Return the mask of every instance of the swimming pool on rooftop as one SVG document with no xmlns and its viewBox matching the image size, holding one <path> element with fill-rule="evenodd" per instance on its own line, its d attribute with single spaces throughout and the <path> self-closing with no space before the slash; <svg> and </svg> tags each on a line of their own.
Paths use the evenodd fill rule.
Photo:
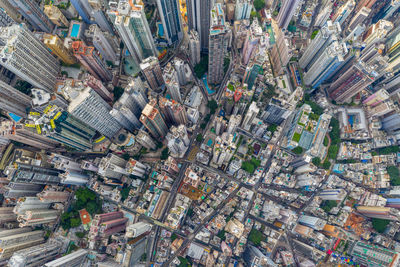
<svg viewBox="0 0 400 267">
<path fill-rule="evenodd" d="M 72 27 L 70 36 L 74 38 L 77 38 L 80 30 L 80 26 L 82 25 L 79 24 L 73 24 Z"/>
</svg>

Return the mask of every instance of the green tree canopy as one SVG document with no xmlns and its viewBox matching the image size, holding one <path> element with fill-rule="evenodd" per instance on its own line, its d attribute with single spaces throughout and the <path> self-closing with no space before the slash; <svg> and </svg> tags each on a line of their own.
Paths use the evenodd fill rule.
<svg viewBox="0 0 400 267">
<path fill-rule="evenodd" d="M 319 166 L 321 163 L 321 159 L 319 157 L 315 157 L 312 159 L 312 163 L 316 166 Z"/>
<path fill-rule="evenodd" d="M 256 10 L 256 11 L 260 11 L 261 9 L 265 8 L 265 0 L 254 0 L 254 6 Z"/>
<path fill-rule="evenodd" d="M 302 154 L 303 152 L 303 151 L 302 147 L 298 146 L 299 147 L 296 147 L 293 149 L 292 150 L 293 153 L 298 154 Z"/>
</svg>

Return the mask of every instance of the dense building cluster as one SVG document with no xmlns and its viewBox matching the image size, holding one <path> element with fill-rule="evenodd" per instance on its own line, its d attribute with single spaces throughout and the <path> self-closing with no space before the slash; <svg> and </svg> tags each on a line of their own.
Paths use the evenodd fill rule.
<svg viewBox="0 0 400 267">
<path fill-rule="evenodd" d="M 115 0 L 0 0 L 0 266 L 18 267 L 95 266 L 102 267 L 125 266 L 303 266 L 400 266 L 400 0 Z"/>
</svg>

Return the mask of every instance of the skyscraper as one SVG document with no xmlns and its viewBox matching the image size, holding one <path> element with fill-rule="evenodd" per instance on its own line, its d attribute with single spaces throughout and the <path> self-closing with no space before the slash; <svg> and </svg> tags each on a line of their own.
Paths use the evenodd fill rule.
<svg viewBox="0 0 400 267">
<path fill-rule="evenodd" d="M 389 58 L 388 62 L 389 64 L 387 68 L 388 71 L 398 71 L 400 66 L 400 56 L 399 58 L 400 50 L 400 32 L 399 32 L 395 34 L 394 34 L 387 39 L 386 44 L 387 50 L 386 54 Z"/>
<path fill-rule="evenodd" d="M 44 34 L 43 39 L 44 44 L 48 47 L 50 51 L 65 63 L 68 64 L 72 64 L 76 62 L 76 60 L 71 51 L 67 49 L 64 45 L 64 42 L 56 35 L 48 34 Z"/>
<path fill-rule="evenodd" d="M 383 13 L 382 19 L 386 19 L 385 20 L 389 19 L 400 6 L 400 0 L 392 0 L 391 3 L 386 6 Z"/>
<path fill-rule="evenodd" d="M 102 31 L 98 25 L 94 24 L 93 24 L 89 26 L 89 28 L 85 31 L 85 35 L 93 44 L 93 45 L 99 52 L 105 60 L 108 60 L 114 63 L 118 60 L 117 54 L 119 43 L 118 45 L 117 38 L 106 31 Z"/>
<path fill-rule="evenodd" d="M 148 130 L 154 138 L 159 139 L 157 140 L 164 138 L 168 131 L 168 128 L 160 112 L 157 108 L 156 101 L 155 99 L 152 99 L 145 107 L 142 112 L 140 119 L 142 123 Z"/>
<path fill-rule="evenodd" d="M 183 35 L 182 29 L 180 9 L 179 4 L 177 0 L 157 0 L 157 4 L 158 10 L 164 30 L 165 35 L 167 39 L 169 45 L 174 44 L 182 39 Z"/>
<path fill-rule="evenodd" d="M 239 20 L 250 19 L 250 14 L 253 7 L 252 1 L 248 0 L 236 0 L 235 11 L 235 20 Z"/>
<path fill-rule="evenodd" d="M 244 78 L 244 83 L 246 83 L 248 87 L 248 88 L 250 91 L 253 87 L 259 74 L 262 67 L 261 62 L 255 61 L 257 62 L 250 62 L 246 69 L 245 75 Z"/>
<path fill-rule="evenodd" d="M 242 122 L 242 126 L 245 130 L 249 130 L 254 120 L 259 112 L 259 107 L 258 109 L 257 104 L 256 102 L 252 102 Z"/>
<path fill-rule="evenodd" d="M 34 246 L 44 242 L 44 231 L 39 230 L 35 231 L 28 227 L 23 228 L 19 228 L 1 231 L 0 234 L 0 260 L 9 259 L 13 254 L 13 253 L 22 249 Z"/>
<path fill-rule="evenodd" d="M 72 0 L 70 1 L 78 13 L 79 15 L 85 23 L 89 24 L 91 23 L 90 18 L 90 14 L 91 8 L 88 1 L 86 0 L 83 1 L 79 0 Z"/>
<path fill-rule="evenodd" d="M 251 24 L 249 34 L 245 41 L 243 49 L 243 62 L 246 66 L 252 57 L 258 46 L 260 39 L 262 35 L 262 29 L 259 25 L 258 20 L 253 20 L 253 23 Z"/>
<path fill-rule="evenodd" d="M 0 28 L 0 55 L 1 59 L 0 64 L 11 71 L 24 80 L 37 87 L 52 92 L 54 88 L 58 74 L 60 70 L 60 66 L 58 60 L 51 55 L 47 47 L 34 36 L 23 24 L 19 25 L 14 25 L 7 27 Z"/>
<path fill-rule="evenodd" d="M 5 110 L 3 111 L 11 112 L 17 115 L 17 116 L 26 117 L 28 108 L 30 107 L 31 99 L 29 96 L 19 91 L 13 87 L 4 82 L 0 80 L 0 109 Z"/>
<path fill-rule="evenodd" d="M 127 161 L 122 158 L 110 153 L 107 156 L 102 158 L 99 164 L 98 174 L 104 177 L 119 179 L 124 175 L 129 175 L 129 174 L 126 170 Z"/>
<path fill-rule="evenodd" d="M 132 80 L 126 88 L 123 94 L 118 101 L 114 104 L 113 109 L 110 113 L 126 130 L 132 131 L 141 127 L 141 124 L 139 120 L 141 113 L 148 101 L 148 100 L 144 92 L 144 87 L 143 83 L 139 77 L 134 80 Z"/>
<path fill-rule="evenodd" d="M 363 42 L 365 42 L 367 46 L 369 46 L 378 42 L 382 42 L 388 33 L 391 31 L 394 26 L 392 22 L 384 20 L 379 20 L 378 22 L 370 26 L 363 36 Z"/>
<path fill-rule="evenodd" d="M 363 8 L 367 8 L 371 9 L 373 5 L 374 5 L 377 0 L 362 0 L 360 1 L 359 1 L 356 8 L 356 12 L 358 12 Z"/>
<path fill-rule="evenodd" d="M 10 258 L 9 263 L 10 266 L 16 266 L 20 267 L 31 266 L 41 266 L 45 263 L 56 258 L 60 254 L 60 250 L 62 246 L 62 242 L 52 239 L 47 242 L 48 243 L 38 245 L 20 250 L 14 253 L 12 257 Z"/>
<path fill-rule="evenodd" d="M 119 124 L 109 113 L 111 109 L 110 105 L 103 100 L 94 90 L 87 86 L 84 90 L 79 93 L 71 102 L 68 108 L 68 112 L 76 118 L 84 122 L 108 138 L 112 138 L 121 128 Z"/>
<path fill-rule="evenodd" d="M 28 20 L 31 25 L 37 30 L 49 33 L 53 31 L 54 25 L 51 21 L 43 11 L 37 2 L 33 0 L 8 0 L 11 5 L 20 12 L 23 17 Z"/>
<path fill-rule="evenodd" d="M 116 211 L 108 213 L 100 214 L 96 214 L 92 222 L 89 234 L 89 239 L 95 241 L 99 239 L 111 236 L 112 234 L 120 232 L 125 230 L 128 218 L 124 217 L 124 213 L 121 211 Z"/>
<path fill-rule="evenodd" d="M 272 27 L 275 37 L 275 44 L 273 44 L 270 55 L 271 57 L 271 62 L 273 66 L 273 70 L 275 76 L 283 74 L 284 70 L 284 68 L 289 62 L 290 57 L 289 56 L 289 46 L 284 34 L 273 19 L 272 19 L 271 23 Z"/>
<path fill-rule="evenodd" d="M 6 27 L 11 25 L 15 23 L 15 22 L 3 8 L 2 7 L 0 2 L 0 26 L 2 27 Z"/>
<path fill-rule="evenodd" d="M 74 52 L 74 55 L 87 70 L 96 78 L 105 82 L 111 81 L 113 77 L 112 72 L 108 69 L 106 64 L 100 56 L 99 52 L 95 48 L 90 46 L 86 46 L 83 41 L 75 41 L 71 44 Z"/>
<path fill-rule="evenodd" d="M 170 61 L 165 67 L 164 70 L 163 76 L 166 86 L 171 97 L 171 98 L 180 103 L 182 103 L 182 98 L 180 92 L 180 88 L 178 80 L 177 73 L 174 68 Z"/>
<path fill-rule="evenodd" d="M 120 0 L 118 4 L 118 9 L 112 14 L 115 18 L 114 24 L 129 52 L 133 56 L 137 63 L 139 63 L 146 58 L 158 55 L 144 11 L 144 5 L 141 0 L 131 1 Z"/>
<path fill-rule="evenodd" d="M 315 37 L 307 47 L 299 61 L 299 64 L 302 69 L 307 70 L 312 63 L 314 63 L 318 55 L 320 55 L 325 49 L 327 47 L 334 41 L 338 39 L 338 35 L 341 33 L 341 28 L 339 23 L 332 23 L 331 21 L 327 21 L 326 25 L 324 25 Z"/>
<path fill-rule="evenodd" d="M 161 68 L 158 59 L 154 57 L 149 57 L 144 60 L 140 65 L 141 70 L 147 81 L 152 90 L 156 90 L 164 84 L 164 80 L 162 74 Z"/>
<path fill-rule="evenodd" d="M 208 75 L 208 82 L 211 84 L 217 84 L 221 82 L 224 75 L 224 62 L 225 54 L 230 43 L 231 39 L 231 30 L 225 22 L 225 16 L 221 4 L 217 3 L 211 11 L 210 18 L 209 50 Z"/>
<path fill-rule="evenodd" d="M 6 187 L 6 192 L 4 193 L 4 197 L 13 199 L 17 199 L 21 197 L 34 196 L 38 193 L 43 189 L 43 185 L 38 184 L 26 183 L 10 182 Z"/>
<path fill-rule="evenodd" d="M 0 136 L 4 138 L 32 146 L 38 148 L 43 149 L 41 148 L 48 149 L 54 149 L 59 143 L 59 142 L 52 140 L 45 136 L 38 133 L 34 125 L 29 125 L 27 126 L 21 123 L 13 122 L 15 121 L 4 121 L 0 123 Z"/>
<path fill-rule="evenodd" d="M 353 31 L 356 27 L 358 25 L 362 23 L 369 15 L 371 11 L 371 9 L 366 7 L 363 7 L 363 8 L 359 10 L 357 14 L 354 16 L 350 22 L 348 29 L 349 31 Z"/>
<path fill-rule="evenodd" d="M 310 85 L 314 88 L 317 88 L 323 82 L 341 65 L 344 60 L 344 58 L 348 51 L 345 43 L 343 42 L 334 41 L 330 46 L 325 49 L 315 61 L 313 65 L 309 68 L 307 72 L 304 76 L 304 82 L 306 85 Z"/>
<path fill-rule="evenodd" d="M 277 99 L 273 98 L 271 98 L 270 102 L 269 102 L 265 111 L 265 114 L 263 111 L 262 115 L 262 119 L 266 122 L 270 124 L 280 125 L 283 121 L 289 117 L 291 113 L 291 111 L 281 106 L 281 101 Z"/>
<path fill-rule="evenodd" d="M 284 0 L 281 6 L 279 13 L 277 17 L 277 23 L 280 29 L 287 29 L 288 26 L 298 6 L 301 1 L 299 0 Z"/>
<path fill-rule="evenodd" d="M 146 174 L 147 170 L 147 166 L 140 162 L 131 158 L 127 163 L 126 166 L 126 171 L 131 175 L 133 175 L 141 178 Z"/>
<path fill-rule="evenodd" d="M 103 1 L 95 0 L 88 0 L 88 2 L 91 8 L 90 13 L 92 23 L 96 23 L 103 31 L 107 31 L 108 33 L 113 34 L 113 30 L 103 11 Z"/>
<path fill-rule="evenodd" d="M 344 23 L 351 13 L 355 6 L 355 2 L 354 0 L 350 0 L 346 2 L 337 10 L 336 14 L 332 17 L 332 19 L 334 22 L 338 22 L 341 26 Z"/>
<path fill-rule="evenodd" d="M 137 223 L 129 225 L 126 230 L 126 236 L 131 238 L 135 238 L 145 233 L 150 231 L 152 229 L 152 225 L 148 223 L 144 222 L 137 222 Z"/>
<path fill-rule="evenodd" d="M 206 52 L 208 51 L 209 45 L 208 47 L 210 28 L 210 20 L 211 0 L 187 0 L 187 8 L 188 24 L 189 30 L 195 30 L 198 34 L 200 42 L 201 51 Z"/>
<path fill-rule="evenodd" d="M 44 264 L 45 267 L 62 267 L 66 266 L 73 267 L 80 267 L 84 263 L 88 253 L 88 251 L 84 249 L 80 249 L 78 250 L 73 252 L 69 254 Z"/>
<path fill-rule="evenodd" d="M 84 151 L 92 149 L 93 143 L 93 138 L 97 132 L 87 124 L 83 123 L 72 116 L 66 111 L 62 111 L 61 113 L 56 113 L 52 118 L 54 128 L 49 135 L 49 139 L 50 138 L 66 145 L 75 149 L 79 151 Z"/>
<path fill-rule="evenodd" d="M 372 71 L 369 66 L 367 66 L 361 62 L 359 62 L 351 66 L 347 71 L 346 71 L 335 81 L 331 85 L 328 90 L 329 96 L 333 99 L 338 102 L 342 102 L 347 101 L 352 97 L 361 91 L 373 82 L 375 78 Z"/>
<path fill-rule="evenodd" d="M 59 8 L 53 5 L 45 5 L 44 10 L 44 12 L 54 24 L 58 26 L 67 27 L 69 26 L 69 22 L 67 19 L 60 10 Z"/>
<path fill-rule="evenodd" d="M 391 114 L 382 119 L 382 128 L 390 134 L 399 132 L 400 130 L 400 114 L 396 113 L 392 113 L 394 114 Z"/>
<path fill-rule="evenodd" d="M 163 117 L 165 118 L 165 122 L 169 124 L 178 125 L 182 125 L 180 124 L 186 125 L 188 121 L 188 116 L 185 107 L 181 104 L 173 100 L 169 100 L 165 98 L 160 98 L 159 101 L 159 107 Z"/>
<path fill-rule="evenodd" d="M 190 60 L 193 66 L 199 63 L 200 61 L 200 53 L 201 49 L 199 36 L 198 32 L 194 30 L 190 30 L 189 35 L 189 47 L 190 55 L 189 53 L 190 59 Z"/>
<path fill-rule="evenodd" d="M 374 206 L 358 206 L 357 208 L 357 212 L 367 217 L 371 218 L 375 218 L 389 220 L 398 221 L 400 216 L 399 215 L 399 211 L 396 209 L 388 207 Z"/>
</svg>

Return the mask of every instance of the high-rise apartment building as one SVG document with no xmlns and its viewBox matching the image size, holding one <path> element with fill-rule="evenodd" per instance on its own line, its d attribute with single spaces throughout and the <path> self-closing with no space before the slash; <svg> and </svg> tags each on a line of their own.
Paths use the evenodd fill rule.
<svg viewBox="0 0 400 267">
<path fill-rule="evenodd" d="M 244 77 L 244 83 L 246 83 L 249 90 L 251 90 L 253 87 L 260 72 L 260 71 L 262 68 L 261 62 L 256 61 L 254 62 L 250 62 L 246 69 L 246 71 Z"/>
<path fill-rule="evenodd" d="M 126 236 L 130 238 L 134 238 L 139 237 L 139 236 L 148 232 L 152 229 L 152 225 L 148 223 L 144 222 L 137 222 L 137 223 L 129 225 L 126 230 Z"/>
<path fill-rule="evenodd" d="M 342 63 L 348 51 L 346 44 L 343 42 L 334 41 L 325 49 L 315 61 L 312 66 L 309 67 L 307 72 L 304 76 L 304 83 L 311 86 L 315 88 L 319 87 Z"/>
<path fill-rule="evenodd" d="M 74 55 L 80 62 L 94 77 L 105 82 L 111 81 L 113 77 L 112 72 L 108 68 L 104 60 L 100 56 L 99 52 L 95 48 L 91 46 L 86 46 L 83 41 L 75 41 L 71 44 L 74 52 Z"/>
<path fill-rule="evenodd" d="M 258 20 L 253 20 L 253 23 L 251 24 L 249 34 L 245 41 L 242 54 L 243 54 L 243 62 L 246 66 L 248 64 L 250 59 L 254 56 L 254 52 L 255 52 L 258 46 L 260 39 L 262 35 L 262 29 L 259 25 Z"/>
<path fill-rule="evenodd" d="M 156 90 L 164 84 L 164 80 L 162 74 L 161 68 L 158 59 L 155 57 L 149 57 L 142 61 L 140 65 L 141 70 L 149 85 L 152 90 Z"/>
<path fill-rule="evenodd" d="M 353 31 L 357 26 L 358 25 L 364 22 L 364 21 L 369 15 L 371 11 L 371 9 L 366 7 L 364 7 L 357 12 L 357 13 L 352 19 L 349 24 L 348 29 L 349 31 Z"/>
<path fill-rule="evenodd" d="M 188 121 L 188 116 L 185 107 L 181 104 L 173 100 L 169 100 L 165 98 L 160 98 L 159 101 L 159 107 L 162 114 L 165 119 L 165 122 L 168 124 L 178 125 L 182 124 L 186 125 Z"/>
<path fill-rule="evenodd" d="M 363 8 L 367 8 L 371 9 L 377 0 L 362 0 L 360 1 L 359 1 L 356 8 L 356 12 L 358 12 Z"/>
<path fill-rule="evenodd" d="M 17 217 L 13 212 L 13 207 L 0 207 L 0 224 L 3 225 L 4 223 L 11 222 L 15 222 L 17 218 Z"/>
<path fill-rule="evenodd" d="M 310 227 L 315 230 L 322 230 L 326 224 L 326 221 L 320 218 L 312 216 L 305 215 L 301 215 L 298 220 L 298 223 Z"/>
<path fill-rule="evenodd" d="M 0 8 L 1 8 L 5 11 L 6 15 L 10 17 L 14 22 L 19 23 L 21 22 L 22 18 L 22 16 L 13 5 L 12 6 L 8 0 L 0 0 Z M 2 26 L 10 26 L 11 24 L 7 25 Z M 3 14 L 4 16 L 4 13 Z"/>
<path fill-rule="evenodd" d="M 190 70 L 182 59 L 176 57 L 173 61 L 173 65 L 176 71 L 178 81 L 180 85 L 186 85 L 190 80 L 192 74 Z"/>
<path fill-rule="evenodd" d="M 146 174 L 147 170 L 147 166 L 142 163 L 138 161 L 130 158 L 126 165 L 126 171 L 130 174 L 128 175 L 133 175 L 141 178 Z"/>
<path fill-rule="evenodd" d="M 386 54 L 389 57 L 387 70 L 390 71 L 398 71 L 400 67 L 400 56 L 399 58 L 400 52 L 400 32 L 397 32 L 391 36 L 387 39 L 386 44 L 387 49 Z"/>
<path fill-rule="evenodd" d="M 355 95 L 360 92 L 366 87 L 372 83 L 375 79 L 373 71 L 367 66 L 360 61 L 352 66 L 334 81 L 331 85 L 328 90 L 329 96 L 333 99 L 338 102 L 344 102 L 349 100 Z"/>
<path fill-rule="evenodd" d="M 114 63 L 118 60 L 117 53 L 119 46 L 118 42 L 116 37 L 105 31 L 102 31 L 98 25 L 92 23 L 85 32 L 85 36 L 89 39 L 95 48 L 97 49 L 104 59 L 110 61 Z"/>
<path fill-rule="evenodd" d="M 283 74 L 284 70 L 284 69 L 289 62 L 290 57 L 289 52 L 289 48 L 288 43 L 283 32 L 282 31 L 278 26 L 275 21 L 276 20 L 272 20 L 271 23 L 273 31 L 275 35 L 275 44 L 273 44 L 270 55 L 272 66 L 273 64 L 273 68 L 274 74 L 275 76 Z"/>
<path fill-rule="evenodd" d="M 99 164 L 98 174 L 104 177 L 119 179 L 124 175 L 130 176 L 129 175 L 129 174 L 126 170 L 127 161 L 113 154 L 109 153 L 107 156 L 102 158 Z"/>
<path fill-rule="evenodd" d="M 40 244 L 44 242 L 44 231 L 39 230 L 35 231 L 28 227 L 23 228 L 19 228 L 7 230 L 0 231 L 0 260 L 8 259 L 12 256 L 14 252 L 30 247 Z"/>
<path fill-rule="evenodd" d="M 242 122 L 242 126 L 245 130 L 249 130 L 253 122 L 260 110 L 257 106 L 257 104 L 256 102 L 252 102 Z"/>
<path fill-rule="evenodd" d="M 355 2 L 354 0 L 350 0 L 346 2 L 340 7 L 332 18 L 332 19 L 334 22 L 338 22 L 341 26 L 345 22 L 353 10 L 355 6 Z"/>
<path fill-rule="evenodd" d="M 33 247 L 23 249 L 16 252 L 12 256 L 9 261 L 9 265 L 12 266 L 26 267 L 31 266 L 43 266 L 43 264 L 56 258 L 60 253 L 62 246 L 62 242 L 52 239 L 47 242 L 48 243 L 32 246 Z"/>
<path fill-rule="evenodd" d="M 394 113 L 387 116 L 382 119 L 382 128 L 390 134 L 397 133 L 400 131 L 400 114 L 396 113 Z"/>
<path fill-rule="evenodd" d="M 108 138 L 112 138 L 121 128 L 119 124 L 109 113 L 111 109 L 110 105 L 103 100 L 94 90 L 88 87 L 83 90 L 71 101 L 67 111 L 76 118 L 88 125 L 102 134 Z"/>
<path fill-rule="evenodd" d="M 105 2 L 98 0 L 88 0 L 88 2 L 91 8 L 90 9 L 90 14 L 92 23 L 96 23 L 102 30 L 107 32 L 111 34 L 113 34 L 113 30 L 104 12 L 103 11 L 103 3 Z"/>
<path fill-rule="evenodd" d="M 69 26 L 69 22 L 67 19 L 60 10 L 59 8 L 53 5 L 45 5 L 44 8 L 44 12 L 55 25 L 63 27 L 67 27 Z"/>
<path fill-rule="evenodd" d="M 72 52 L 64 46 L 64 42 L 56 35 L 48 34 L 44 34 L 43 37 L 43 43 L 48 47 L 50 51 L 65 63 L 68 64 L 74 64 L 76 61 L 75 57 L 74 57 Z"/>
<path fill-rule="evenodd" d="M 111 236 L 112 234 L 120 232 L 125 230 L 128 218 L 124 217 L 124 213 L 121 211 L 116 211 L 108 213 L 100 214 L 96 214 L 92 221 L 92 223 L 89 234 L 89 239 L 95 241 L 101 238 L 105 238 Z"/>
<path fill-rule="evenodd" d="M 327 21 L 327 24 L 323 26 L 316 36 L 307 47 L 299 61 L 300 67 L 305 70 L 308 70 L 309 66 L 313 64 L 321 53 L 330 45 L 333 41 L 338 40 L 338 37 L 341 31 L 340 23 L 332 23 L 331 21 Z"/>
<path fill-rule="evenodd" d="M 152 99 L 145 107 L 142 112 L 140 119 L 142 123 L 148 130 L 155 139 L 159 140 L 166 136 L 167 132 L 168 132 L 168 128 L 157 106 L 156 101 L 155 99 Z"/>
<path fill-rule="evenodd" d="M 8 0 L 11 5 L 20 12 L 23 17 L 37 30 L 49 33 L 53 31 L 54 25 L 46 14 L 42 10 L 37 2 L 33 0 Z"/>
<path fill-rule="evenodd" d="M 180 103 L 182 103 L 182 98 L 181 96 L 179 83 L 177 73 L 171 62 L 169 62 L 165 67 L 164 69 L 163 76 L 166 86 L 167 89 L 172 99 L 179 102 Z"/>
<path fill-rule="evenodd" d="M 167 134 L 166 138 L 169 150 L 171 151 L 172 155 L 173 156 L 178 158 L 183 157 L 189 147 L 190 142 L 185 125 L 180 125 L 177 127 L 173 126 L 170 128 L 170 132 Z"/>
<path fill-rule="evenodd" d="M 82 266 L 86 259 L 88 252 L 88 251 L 84 249 L 80 249 L 78 250 L 73 252 L 69 254 L 44 264 L 45 267 L 62 267 L 66 266 L 71 267 L 78 267 Z"/>
<path fill-rule="evenodd" d="M 252 1 L 248 0 L 236 0 L 235 11 L 235 20 L 239 20 L 250 19 L 250 15 L 253 7 Z"/>
<path fill-rule="evenodd" d="M 198 32 L 194 30 L 190 30 L 189 35 L 189 50 L 190 54 L 189 55 L 191 62 L 193 66 L 199 63 L 201 58 L 200 56 L 201 48 L 200 40 Z"/>
<path fill-rule="evenodd" d="M 231 40 L 231 31 L 229 27 L 225 21 L 225 15 L 221 4 L 217 3 L 211 11 L 210 14 L 210 23 L 209 46 L 209 51 L 208 74 L 208 82 L 211 84 L 218 84 L 222 81 L 224 74 L 224 60 L 227 49 L 230 44 Z"/>
<path fill-rule="evenodd" d="M 400 0 L 392 0 L 390 4 L 387 5 L 382 13 L 382 14 L 381 18 L 385 20 L 391 18 L 394 13 L 400 6 Z"/>
<path fill-rule="evenodd" d="M 8 84 L 0 80 L 0 109 L 9 112 L 21 117 L 26 117 L 28 108 L 30 107 L 31 99 L 28 95 L 24 94 Z"/>
<path fill-rule="evenodd" d="M 158 10 L 164 30 L 165 35 L 169 45 L 174 44 L 180 41 L 183 36 L 183 32 L 181 20 L 181 16 L 179 2 L 178 0 L 157 0 L 157 4 Z"/>
<path fill-rule="evenodd" d="M 65 190 L 64 189 L 63 187 L 51 186 L 46 186 L 43 191 L 39 193 L 36 196 L 41 200 L 39 201 L 48 202 L 60 202 L 62 203 L 67 202 L 70 196 L 70 192 Z"/>
<path fill-rule="evenodd" d="M 36 87 L 52 92 L 54 88 L 60 69 L 60 65 L 57 59 L 52 56 L 45 45 L 40 41 L 22 24 L 18 25 L 14 25 L 7 27 L 0 28 L 0 36 L 1 44 L 0 49 L 1 65 L 11 71 L 24 80 Z"/>
<path fill-rule="evenodd" d="M 15 22 L 1 6 L 1 2 L 0 5 L 0 25 L 1 27 L 5 27 L 10 26 L 15 23 Z"/>
<path fill-rule="evenodd" d="M 114 25 L 131 55 L 133 56 L 137 63 L 139 63 L 146 58 L 158 55 L 144 11 L 144 3 L 140 0 L 131 1 L 120 0 L 116 11 L 110 11 L 115 18 Z"/>
<path fill-rule="evenodd" d="M 0 123 L 0 136 L 7 139 L 15 141 L 32 146 L 38 148 L 43 149 L 41 148 L 48 149 L 53 149 L 60 143 L 45 136 L 38 133 L 34 125 L 30 125 L 26 126 L 26 125 L 9 120 L 5 120 Z"/>
<path fill-rule="evenodd" d="M 363 42 L 365 42 L 366 46 L 369 46 L 374 44 L 378 42 L 382 42 L 386 36 L 392 29 L 394 26 L 392 22 L 384 20 L 379 20 L 378 22 L 370 26 L 363 36 Z"/>
<path fill-rule="evenodd" d="M 152 139 L 148 133 L 142 130 L 139 130 L 138 134 L 136 136 L 135 140 L 140 144 L 148 149 L 156 149 L 156 144 L 154 140 Z"/>
<path fill-rule="evenodd" d="M 89 24 L 91 23 L 90 16 L 91 8 L 88 1 L 76 0 L 72 0 L 70 1 L 78 13 L 79 15 L 85 23 Z"/>
<path fill-rule="evenodd" d="M 43 189 L 43 185 L 38 184 L 26 183 L 10 182 L 6 187 L 6 192 L 5 190 L 4 197 L 6 198 L 17 199 L 21 197 L 34 196 L 38 193 Z"/>
<path fill-rule="evenodd" d="M 388 207 L 374 206 L 358 206 L 357 208 L 357 212 L 367 217 L 381 219 L 398 221 L 400 216 L 399 215 L 399 211 L 396 209 Z"/>
<path fill-rule="evenodd" d="M 277 23 L 280 29 L 287 29 L 288 26 L 297 8 L 301 1 L 299 0 L 284 0 L 282 3 L 279 13 L 277 17 Z"/>
</svg>

